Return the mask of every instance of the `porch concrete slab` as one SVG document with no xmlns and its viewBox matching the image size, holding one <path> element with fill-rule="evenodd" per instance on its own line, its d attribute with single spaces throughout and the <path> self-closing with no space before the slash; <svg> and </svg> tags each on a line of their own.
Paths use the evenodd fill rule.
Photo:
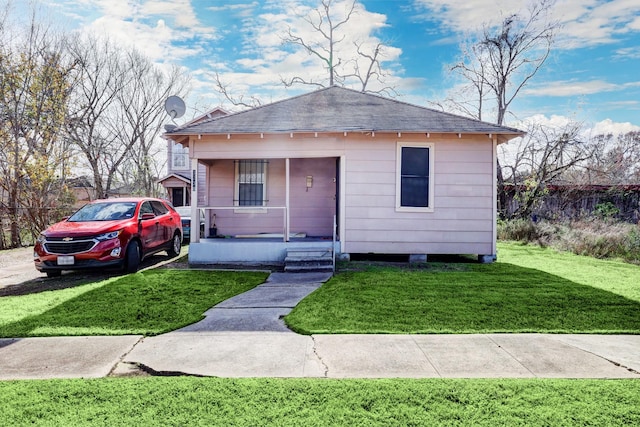
<svg viewBox="0 0 640 427">
<path fill-rule="evenodd" d="M 615 364 L 603 357 L 570 344 L 563 342 L 552 335 L 542 334 L 489 334 L 488 337 L 510 355 L 529 370 L 534 376 L 544 378 L 638 378 L 638 374 Z"/>
<path fill-rule="evenodd" d="M 107 376 L 122 358 L 126 354 L 141 340 L 143 336 L 119 336 L 115 337 L 95 336 L 93 337 L 62 337 L 40 338 L 0 339 L 0 380 L 44 379 L 55 378 L 97 378 Z"/>
<path fill-rule="evenodd" d="M 282 319 L 285 316 L 291 311 L 291 308 L 285 307 L 276 307 L 274 308 L 234 308 L 230 309 L 222 308 L 215 308 L 207 311 L 205 319 L 199 322 L 180 329 L 175 332 L 204 332 L 245 331 L 243 332 L 256 331 L 291 332 L 287 327 Z"/>
<path fill-rule="evenodd" d="M 313 338 L 316 344 L 316 352 L 326 367 L 326 376 L 330 378 L 393 378 L 397 377 L 412 378 L 430 378 L 439 377 L 438 372 L 417 344 L 412 336 L 406 335 L 314 335 Z"/>
<path fill-rule="evenodd" d="M 303 299 L 312 292 L 321 286 L 321 282 L 311 284 L 293 284 L 276 286 L 272 284 L 266 284 L 260 285 L 253 289 L 224 301 L 214 307 L 214 309 L 227 308 L 247 308 L 286 307 L 293 308 Z"/>
<path fill-rule="evenodd" d="M 144 339 L 126 356 L 123 362 L 142 365 L 159 373 L 180 373 L 194 375 L 228 377 L 324 377 L 324 369 L 314 352 L 313 338 L 306 336 L 302 336 L 291 333 L 259 332 L 207 333 L 173 332 L 168 334 Z"/>
<path fill-rule="evenodd" d="M 431 363 L 441 377 L 450 378 L 525 378 L 534 376 L 529 370 L 501 348 L 485 335 L 471 334 L 464 335 L 413 335 L 415 342 Z"/>
</svg>

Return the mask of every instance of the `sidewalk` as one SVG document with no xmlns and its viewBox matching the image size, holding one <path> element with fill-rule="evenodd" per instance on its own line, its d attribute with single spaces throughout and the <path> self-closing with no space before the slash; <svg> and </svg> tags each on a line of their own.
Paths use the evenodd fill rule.
<svg viewBox="0 0 640 427">
<path fill-rule="evenodd" d="M 399 378 L 640 378 L 640 336 L 614 335 L 492 334 L 464 335 L 325 335 L 303 336 L 288 332 L 173 332 L 162 336 L 146 338 L 139 336 L 111 337 L 77 337 L 10 339 L 0 339 L 0 380 L 59 378 L 92 378 L 145 372 L 157 375 L 190 375 L 232 377 Z"/>
<path fill-rule="evenodd" d="M 71 337 L 0 339 L 0 380 L 59 378 L 88 378 L 146 374 L 159 375 L 187 375 L 233 377 L 394 378 L 640 378 L 640 335 L 477 334 L 455 335 L 298 335 L 288 330 L 282 319 L 299 301 L 319 287 L 331 275 L 308 273 L 272 273 L 266 282 L 250 291 L 227 300 L 207 311 L 204 320 L 177 331 L 154 337 L 131 336 L 109 337 Z"/>
</svg>

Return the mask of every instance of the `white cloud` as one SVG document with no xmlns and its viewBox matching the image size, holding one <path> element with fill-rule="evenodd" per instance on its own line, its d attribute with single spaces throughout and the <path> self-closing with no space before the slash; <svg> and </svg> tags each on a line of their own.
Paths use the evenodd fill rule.
<svg viewBox="0 0 640 427">
<path fill-rule="evenodd" d="M 617 135 L 618 134 L 623 134 L 634 131 L 640 131 L 640 126 L 638 126 L 628 122 L 615 122 L 610 119 L 606 119 L 596 123 L 588 130 L 591 135 L 611 134 Z"/>
<path fill-rule="evenodd" d="M 640 46 L 635 46 L 631 47 L 622 48 L 615 50 L 615 58 L 618 59 L 640 59 Z"/>
<path fill-rule="evenodd" d="M 266 1 L 263 13 L 245 20 L 242 32 L 244 37 L 242 57 L 222 67 L 230 71 L 220 74 L 222 80 L 232 85 L 240 84 L 235 80 L 240 78 L 244 87 L 264 86 L 253 90 L 272 94 L 274 87 L 282 88 L 281 79 L 289 80 L 296 76 L 326 84 L 328 74 L 325 63 L 314 54 L 299 46 L 283 43 L 283 39 L 289 30 L 322 55 L 327 55 L 322 50 L 327 41 L 307 21 L 308 17 L 317 18 L 315 8 L 317 3 L 306 0 L 287 0 L 283 1 Z M 334 61 L 353 66 L 353 59 L 359 57 L 354 43 L 358 43 L 363 51 L 372 54 L 380 41 L 376 35 L 377 30 L 388 26 L 385 15 L 367 11 L 361 3 L 356 3 L 356 7 L 347 24 L 339 28 L 334 39 L 342 41 L 335 44 Z M 378 57 L 389 73 L 388 82 L 398 81 L 394 74 L 402 71 L 399 67 L 391 67 L 399 58 L 402 52 L 399 48 L 385 45 Z M 351 0 L 336 0 L 330 5 L 334 24 L 344 20 L 351 4 Z M 364 63 L 360 62 L 359 67 L 364 68 Z M 370 88 L 376 83 L 372 82 Z"/>
<path fill-rule="evenodd" d="M 557 47 L 572 48 L 616 42 L 620 35 L 640 30 L 640 3 L 636 0 L 558 0 L 550 11 L 550 19 L 557 19 L 562 25 L 558 33 L 560 43 Z M 415 0 L 416 6 L 428 12 L 423 15 L 424 19 L 434 22 L 434 14 L 448 30 L 462 34 L 480 27 L 484 24 L 496 25 L 506 16 L 513 13 L 524 12 L 531 3 L 527 0 Z"/>
<path fill-rule="evenodd" d="M 612 135 L 624 134 L 633 131 L 640 131 L 640 126 L 627 122 L 616 122 L 608 118 L 594 123 L 583 123 L 582 135 L 587 138 L 603 134 L 614 134 Z M 517 122 L 509 123 L 510 126 L 522 129 L 526 129 L 532 125 L 536 125 L 555 130 L 561 130 L 566 128 L 572 123 L 580 122 L 577 118 L 560 115 L 555 115 L 547 116 L 543 114 L 536 114 Z"/>
<path fill-rule="evenodd" d="M 141 12 L 146 15 L 154 15 L 169 16 L 173 18 L 177 26 L 182 27 L 199 27 L 200 23 L 189 0 L 150 0 L 143 4 L 141 8 Z"/>
<path fill-rule="evenodd" d="M 542 84 L 524 89 L 522 94 L 532 96 L 550 96 L 559 97 L 587 95 L 605 92 L 619 91 L 635 87 L 640 87 L 640 82 L 632 82 L 621 84 L 610 83 L 603 80 L 592 80 L 590 81 L 564 81 L 546 82 Z"/>
<path fill-rule="evenodd" d="M 79 30 L 92 32 L 107 36 L 118 44 L 135 47 L 152 60 L 161 63 L 170 60 L 174 61 L 202 54 L 205 42 L 218 38 L 215 28 L 201 24 L 193 6 L 193 0 L 146 0 L 142 1 L 124 0 L 44 0 L 68 17 L 83 17 L 79 21 Z"/>
</svg>

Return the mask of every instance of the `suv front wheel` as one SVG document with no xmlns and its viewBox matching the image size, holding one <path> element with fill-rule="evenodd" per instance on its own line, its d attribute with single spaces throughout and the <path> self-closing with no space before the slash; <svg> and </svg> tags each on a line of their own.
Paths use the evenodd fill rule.
<svg viewBox="0 0 640 427">
<path fill-rule="evenodd" d="M 125 271 L 128 273 L 133 273 L 137 272 L 140 262 L 140 250 L 139 245 L 137 241 L 131 241 L 128 246 L 126 252 Z"/>
<path fill-rule="evenodd" d="M 173 237 L 170 248 L 166 251 L 170 257 L 174 257 L 178 255 L 180 253 L 181 247 L 181 240 L 180 235 L 176 232 Z"/>
</svg>

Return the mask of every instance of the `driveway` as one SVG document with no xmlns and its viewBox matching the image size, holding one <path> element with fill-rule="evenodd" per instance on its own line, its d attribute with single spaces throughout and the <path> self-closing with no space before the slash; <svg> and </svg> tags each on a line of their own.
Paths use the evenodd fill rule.
<svg viewBox="0 0 640 427">
<path fill-rule="evenodd" d="M 53 278 L 48 278 L 42 273 L 38 272 L 35 268 L 33 260 L 33 247 L 27 247 L 0 251 L 0 296 L 21 295 L 50 290 L 63 289 L 102 280 L 122 273 L 116 269 L 75 271 L 64 271 L 61 277 Z M 166 253 L 162 252 L 146 259 L 140 264 L 140 269 L 151 268 L 165 263 L 171 260 Z M 187 255 L 188 246 L 183 246 L 180 256 Z"/>
<path fill-rule="evenodd" d="M 27 247 L 0 251 L 0 290 L 8 286 L 11 286 L 45 277 L 35 269 L 33 259 L 33 247 Z"/>
</svg>

